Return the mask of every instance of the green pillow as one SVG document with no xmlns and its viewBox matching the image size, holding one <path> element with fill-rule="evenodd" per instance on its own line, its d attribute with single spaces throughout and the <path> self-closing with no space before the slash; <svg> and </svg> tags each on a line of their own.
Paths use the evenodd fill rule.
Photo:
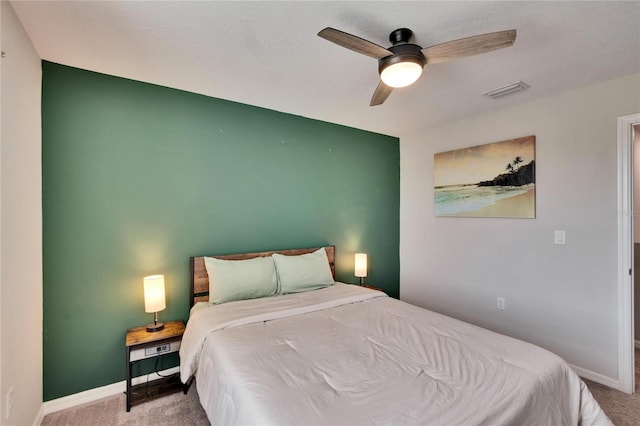
<svg viewBox="0 0 640 426">
<path fill-rule="evenodd" d="M 204 257 L 205 265 L 209 279 L 209 301 L 218 304 L 232 301 L 272 296 L 276 294 L 278 287 L 274 262 L 270 257 L 261 257 L 245 260 L 226 260 Z"/>
<path fill-rule="evenodd" d="M 325 248 L 322 248 L 310 254 L 288 256 L 279 254 L 272 255 L 276 268 L 279 286 L 279 292 L 283 294 L 300 292 L 318 289 L 324 287 L 334 284 L 333 278 L 326 253 Z"/>
</svg>

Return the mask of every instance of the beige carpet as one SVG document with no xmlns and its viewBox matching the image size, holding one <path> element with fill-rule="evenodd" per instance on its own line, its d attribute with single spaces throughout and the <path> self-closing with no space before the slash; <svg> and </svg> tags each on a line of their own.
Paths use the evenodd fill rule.
<svg viewBox="0 0 640 426">
<path fill-rule="evenodd" d="M 127 425 L 149 426 L 162 425 L 180 425 L 209 426 L 210 424 L 204 411 L 199 402 L 197 391 L 193 385 L 186 396 L 181 392 L 177 393 L 132 407 L 130 412 L 126 413 L 126 402 L 124 394 L 111 397 L 92 403 L 49 414 L 44 419 L 41 425 L 45 426 L 85 426 L 89 425 L 96 426 Z"/>
<path fill-rule="evenodd" d="M 68 426 L 137 425 L 142 426 L 171 425 L 210 425 L 199 401 L 195 386 L 192 386 L 188 395 L 178 393 L 133 407 L 128 414 L 125 410 L 125 398 L 124 394 L 108 398 L 86 405 L 72 408 L 47 415 L 42 422 L 42 426 Z M 592 393 L 606 413 L 616 426 L 635 426 L 640 425 L 640 393 L 628 395 L 599 384 L 585 380 Z"/>
<path fill-rule="evenodd" d="M 629 395 L 600 384 L 583 379 L 591 392 L 601 407 L 616 426 L 636 426 L 640 425 L 640 393 Z"/>
</svg>

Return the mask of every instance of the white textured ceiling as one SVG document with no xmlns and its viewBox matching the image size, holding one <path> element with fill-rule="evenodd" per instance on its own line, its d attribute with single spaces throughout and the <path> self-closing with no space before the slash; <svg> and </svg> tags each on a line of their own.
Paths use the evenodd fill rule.
<svg viewBox="0 0 640 426">
<path fill-rule="evenodd" d="M 323 2 L 121 1 L 11 1 L 14 8 L 41 57 L 49 61 L 156 84 L 401 137 L 436 124 L 502 108 L 640 71 L 640 2 L 513 2 L 429 2 Z M 318 38 L 317 32 L 328 25 L 388 47 L 388 34 L 399 26 L 414 30 L 415 43 L 424 47 L 472 35 L 515 28 L 519 34 L 513 47 L 451 62 L 427 66 L 419 82 L 407 88 L 396 89 L 382 106 L 369 107 L 369 101 L 378 81 L 377 61 Z M 481 93 L 521 79 L 531 85 L 529 90 L 496 100 L 483 97 Z"/>
</svg>

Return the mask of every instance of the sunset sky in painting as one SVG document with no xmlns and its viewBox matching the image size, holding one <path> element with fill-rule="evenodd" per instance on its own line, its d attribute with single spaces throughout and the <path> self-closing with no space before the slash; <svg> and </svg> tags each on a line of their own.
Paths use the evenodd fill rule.
<svg viewBox="0 0 640 426">
<path fill-rule="evenodd" d="M 520 165 L 525 165 L 535 159 L 535 136 L 530 136 L 521 138 L 439 153 L 434 154 L 434 187 L 454 185 L 473 184 L 483 181 L 490 180 L 502 173 L 507 173 L 506 167 L 516 156 L 520 156 L 523 161 Z"/>
</svg>

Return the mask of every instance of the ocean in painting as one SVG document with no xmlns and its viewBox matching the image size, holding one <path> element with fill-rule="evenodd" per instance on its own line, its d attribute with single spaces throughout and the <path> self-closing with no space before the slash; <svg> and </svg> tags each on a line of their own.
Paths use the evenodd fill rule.
<svg viewBox="0 0 640 426">
<path fill-rule="evenodd" d="M 469 212 L 478 210 L 495 203 L 500 200 L 526 193 L 530 189 L 534 187 L 533 184 L 521 186 L 478 186 L 474 184 L 472 185 L 455 185 L 439 187 L 435 187 L 435 214 L 438 216 L 452 215 L 461 212 Z"/>
</svg>

